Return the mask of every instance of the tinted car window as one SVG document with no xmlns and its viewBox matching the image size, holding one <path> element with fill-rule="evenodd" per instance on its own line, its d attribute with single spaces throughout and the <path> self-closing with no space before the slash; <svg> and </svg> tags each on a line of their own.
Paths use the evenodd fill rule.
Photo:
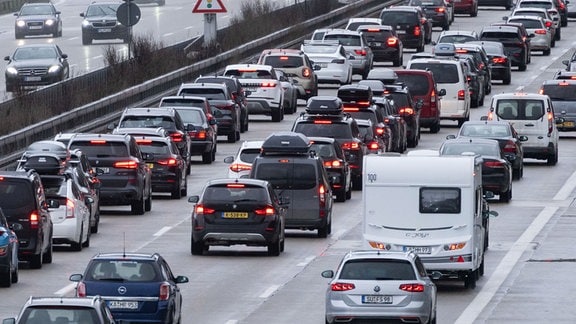
<svg viewBox="0 0 576 324">
<path fill-rule="evenodd" d="M 576 101 L 576 85 L 543 85 L 543 93 L 549 96 L 553 100 L 559 100 Z"/>
<path fill-rule="evenodd" d="M 269 71 L 263 70 L 254 71 L 250 70 L 251 71 L 235 70 L 228 70 L 230 71 L 226 71 L 225 75 L 228 76 L 234 76 L 243 79 L 274 79 Z"/>
<path fill-rule="evenodd" d="M 139 128 L 143 127 L 147 128 L 158 127 L 162 127 L 168 130 L 175 130 L 176 128 L 174 122 L 170 117 L 164 116 L 125 116 L 119 126 L 121 128 Z"/>
<path fill-rule="evenodd" d="M 327 40 L 337 40 L 344 46 L 361 46 L 361 39 L 359 36 L 355 35 L 344 35 L 328 34 L 330 35 L 325 35 L 324 39 Z"/>
<path fill-rule="evenodd" d="M 413 267 L 410 262 L 403 260 L 378 260 L 363 259 L 359 260 L 350 260 L 343 266 L 339 277 L 340 279 L 359 280 L 415 280 L 416 278 Z"/>
<path fill-rule="evenodd" d="M 263 163 L 259 166 L 257 178 L 269 181 L 275 189 L 313 189 L 316 185 L 316 178 L 315 167 L 310 164 L 275 163 Z"/>
<path fill-rule="evenodd" d="M 140 150 L 144 153 L 149 153 L 157 155 L 168 155 L 171 153 L 167 143 L 161 142 L 157 142 L 153 141 L 152 143 L 145 145 L 140 145 Z"/>
<path fill-rule="evenodd" d="M 91 308 L 61 305 L 57 307 L 28 307 L 24 312 L 19 320 L 22 323 L 81 323 L 92 324 L 101 323 L 98 315 L 95 309 Z M 82 322 L 79 322 L 81 318 Z"/>
<path fill-rule="evenodd" d="M 350 111 L 352 112 L 348 112 L 353 118 L 357 119 L 361 119 L 370 120 L 373 124 L 377 124 L 378 122 L 377 118 L 374 112 L 372 111 Z"/>
<path fill-rule="evenodd" d="M 310 151 L 312 151 L 316 152 L 316 155 L 322 158 L 327 159 L 332 159 L 337 157 L 332 144 L 313 143 L 310 148 Z"/>
<path fill-rule="evenodd" d="M 420 69 L 424 70 L 428 69 L 432 72 L 437 83 L 459 83 L 459 76 L 457 68 L 455 64 L 430 63 L 414 63 L 410 65 L 410 69 Z"/>
<path fill-rule="evenodd" d="M 502 125 L 463 125 L 460 131 L 459 135 L 464 136 L 468 136 L 472 137 L 476 136 L 481 137 L 507 137 L 511 136 L 509 127 Z"/>
<path fill-rule="evenodd" d="M 473 152 L 485 156 L 500 156 L 500 149 L 498 145 L 486 145 L 475 143 L 471 145 L 468 143 L 452 143 L 449 145 L 445 145 L 443 148 L 441 153 L 444 155 L 460 155 L 465 152 Z"/>
<path fill-rule="evenodd" d="M 263 64 L 272 66 L 276 68 L 291 68 L 300 67 L 304 65 L 303 59 L 298 56 L 282 56 L 270 55 L 265 57 Z"/>
<path fill-rule="evenodd" d="M 204 97 L 209 100 L 226 100 L 226 96 L 224 92 L 220 89 L 200 88 L 189 88 L 187 89 L 185 88 L 181 90 L 180 95 L 188 95 Z"/>
<path fill-rule="evenodd" d="M 42 183 L 44 187 L 46 197 L 66 197 L 67 189 L 66 183 L 64 177 L 52 177 L 46 178 L 42 177 Z"/>
<path fill-rule="evenodd" d="M 30 201 L 35 201 L 35 199 L 29 185 L 25 181 L 21 181 L 9 179 L 5 179 L 2 181 L 0 181 L 0 206 L 5 209 L 15 209 L 25 207 L 30 205 Z"/>
<path fill-rule="evenodd" d="M 240 160 L 244 162 L 253 163 L 257 156 L 258 157 L 260 154 L 260 149 L 244 149 L 240 154 Z"/>
<path fill-rule="evenodd" d="M 298 132 L 303 134 L 307 136 L 328 137 L 337 138 L 349 138 L 353 137 L 351 133 L 350 128 L 347 124 L 342 123 L 322 124 L 308 123 L 300 122 L 295 126 L 294 132 Z"/>
<path fill-rule="evenodd" d="M 537 120 L 541 118 L 544 114 L 544 108 L 542 100 L 499 100 L 497 104 L 496 110 L 496 114 L 502 119 L 511 120 L 515 119 L 520 120 Z"/>
<path fill-rule="evenodd" d="M 369 42 L 379 42 L 387 40 L 390 37 L 394 36 L 391 31 L 390 31 L 380 30 L 382 31 L 374 32 L 368 32 L 364 33 L 365 39 Z"/>
<path fill-rule="evenodd" d="M 540 21 L 532 19 L 512 19 L 511 22 L 523 24 L 525 28 L 530 29 L 544 28 Z"/>
<path fill-rule="evenodd" d="M 389 11 L 387 12 L 383 12 L 381 17 L 383 22 L 387 25 L 389 25 L 393 26 L 397 24 L 404 24 L 413 23 L 418 20 L 418 19 L 415 13 L 402 12 L 394 11 Z"/>
<path fill-rule="evenodd" d="M 209 186 L 205 191 L 203 197 L 203 203 L 207 204 L 211 203 L 245 201 L 266 201 L 267 193 L 265 188 L 259 187 L 255 187 L 243 186 L 238 188 L 223 186 Z"/>
<path fill-rule="evenodd" d="M 189 124 L 199 125 L 204 123 L 205 121 L 202 115 L 202 111 L 198 110 L 188 109 L 177 109 L 177 110 L 180 115 L 182 120 Z"/>
<path fill-rule="evenodd" d="M 390 93 L 390 95 L 392 98 L 397 107 L 408 107 L 410 106 L 409 97 L 407 93 L 393 92 L 394 93 Z"/>
<path fill-rule="evenodd" d="M 461 209 L 461 193 L 460 188 L 420 188 L 420 205 L 419 209 L 420 213 L 431 214 L 443 213 L 452 214 L 460 213 Z"/>
<path fill-rule="evenodd" d="M 428 93 L 429 87 L 428 81 L 426 77 L 422 75 L 400 74 L 398 77 L 398 81 L 405 83 L 409 89 L 411 94 L 415 96 L 423 96 Z"/>
<path fill-rule="evenodd" d="M 131 260 L 99 260 L 97 261 L 92 261 L 86 273 L 86 280 L 116 280 L 121 279 L 125 281 L 159 281 L 159 276 L 156 268 L 152 262 L 137 261 Z"/>
<path fill-rule="evenodd" d="M 171 98 L 169 99 L 163 99 L 160 104 L 161 108 L 163 106 L 169 106 L 173 107 L 182 106 L 190 107 L 191 106 L 196 107 L 203 108 L 205 104 L 204 101 L 200 100 L 182 99 Z M 182 114 L 180 111 L 178 112 Z"/>
<path fill-rule="evenodd" d="M 99 142 L 95 143 L 89 142 L 79 141 L 77 142 L 73 142 L 69 149 L 79 149 L 83 152 L 88 156 L 95 157 L 124 156 L 129 156 L 128 151 L 126 145 L 122 142 L 107 142 L 101 143 Z"/>
<path fill-rule="evenodd" d="M 507 32 L 503 32 L 499 31 L 489 32 L 487 31 L 482 34 L 482 38 L 497 39 L 503 39 L 505 40 L 510 39 L 514 39 L 518 38 L 518 34 L 517 33 Z"/>
</svg>

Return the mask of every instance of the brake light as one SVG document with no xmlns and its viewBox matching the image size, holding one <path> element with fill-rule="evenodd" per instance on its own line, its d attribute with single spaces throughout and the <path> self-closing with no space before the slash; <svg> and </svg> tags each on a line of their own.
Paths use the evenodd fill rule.
<svg viewBox="0 0 576 324">
<path fill-rule="evenodd" d="M 544 94 L 544 89 L 542 88 L 540 89 L 539 89 L 538 93 L 542 95 Z"/>
<path fill-rule="evenodd" d="M 435 11 L 441 13 L 445 12 L 445 8 L 441 7 L 440 8 L 436 8 Z"/>
<path fill-rule="evenodd" d="M 548 135 L 549 137 L 553 130 L 553 128 L 554 120 L 552 112 L 548 112 L 547 116 L 548 124 Z"/>
<path fill-rule="evenodd" d="M 536 34 L 542 35 L 546 35 L 547 31 L 543 29 L 537 29 L 533 32 Z"/>
<path fill-rule="evenodd" d="M 331 124 L 332 122 L 328 120 L 316 120 L 315 119 L 314 124 Z"/>
<path fill-rule="evenodd" d="M 159 300 L 161 301 L 165 301 L 169 300 L 170 292 L 170 285 L 167 283 L 163 283 L 160 285 L 159 294 Z"/>
<path fill-rule="evenodd" d="M 207 208 L 201 204 L 197 204 L 199 205 L 196 205 L 195 210 L 196 214 L 199 215 L 204 214 L 202 215 L 212 214 L 216 211 L 215 210 L 211 208 Z"/>
<path fill-rule="evenodd" d="M 254 212 L 256 215 L 263 216 L 271 216 L 275 215 L 275 210 L 273 206 L 268 205 L 264 207 L 259 209 L 254 210 Z"/>
<path fill-rule="evenodd" d="M 496 57 L 492 59 L 492 62 L 496 64 L 504 64 L 508 62 L 507 58 L 501 57 Z"/>
<path fill-rule="evenodd" d="M 402 115 L 414 115 L 414 109 L 413 109 L 409 107 L 403 107 L 399 109 L 399 114 Z"/>
<path fill-rule="evenodd" d="M 232 164 L 229 168 L 231 171 L 235 172 L 250 171 L 251 169 L 251 165 L 239 163 L 234 163 L 236 164 Z"/>
<path fill-rule="evenodd" d="M 106 140 L 92 140 L 91 139 L 90 144 L 106 144 Z"/>
<path fill-rule="evenodd" d="M 305 78 L 310 78 L 312 74 L 311 70 L 309 70 L 311 69 L 306 67 L 302 69 L 302 76 Z"/>
<path fill-rule="evenodd" d="M 182 133 L 176 132 L 171 134 L 170 133 L 171 140 L 174 142 L 182 142 L 184 137 Z"/>
<path fill-rule="evenodd" d="M 503 168 L 504 166 L 505 165 L 501 162 L 497 161 L 488 161 L 484 162 L 484 164 L 486 167 L 493 168 Z"/>
<path fill-rule="evenodd" d="M 334 291 L 347 291 L 355 289 L 355 285 L 352 283 L 335 283 L 331 284 L 331 290 Z"/>
<path fill-rule="evenodd" d="M 190 137 L 193 139 L 197 139 L 202 140 L 206 139 L 206 132 L 205 130 L 202 130 L 198 131 L 192 131 L 188 132 Z"/>
<path fill-rule="evenodd" d="M 420 284 L 401 284 L 399 287 L 399 289 L 407 292 L 424 292 L 425 288 L 424 285 Z"/>
<path fill-rule="evenodd" d="M 370 32 L 378 32 L 381 30 L 378 28 L 368 28 L 367 31 Z"/>
<path fill-rule="evenodd" d="M 389 37 L 387 40 L 387 45 L 390 46 L 397 46 L 398 44 L 398 39 L 395 37 Z"/>
<path fill-rule="evenodd" d="M 334 160 L 332 161 L 326 161 L 324 162 L 324 166 L 327 168 L 337 168 L 341 167 L 341 162 L 338 160 Z"/>
<path fill-rule="evenodd" d="M 384 128 L 379 127 L 377 128 L 376 129 L 376 134 L 380 136 L 383 136 L 385 132 Z"/>
<path fill-rule="evenodd" d="M 565 4 L 561 1 L 559 1 L 559 6 L 558 6 L 561 11 L 565 10 Z"/>
<path fill-rule="evenodd" d="M 465 49 L 456 49 L 456 50 L 455 52 L 459 54 L 465 54 L 469 52 Z"/>
<path fill-rule="evenodd" d="M 169 159 L 163 160 L 159 160 L 157 163 L 161 165 L 173 166 L 178 164 L 178 161 L 175 159 L 171 158 Z"/>
<path fill-rule="evenodd" d="M 365 56 L 367 55 L 367 51 L 364 49 L 357 49 L 353 51 L 358 55 Z"/>
<path fill-rule="evenodd" d="M 369 150 L 377 150 L 379 149 L 379 145 L 378 142 L 374 141 L 373 141 L 371 142 L 370 142 L 368 146 Z"/>
<path fill-rule="evenodd" d="M 281 55 L 280 60 L 287 60 L 290 59 L 286 56 L 282 56 Z"/>
<path fill-rule="evenodd" d="M 86 288 L 84 283 L 83 282 L 79 282 L 76 288 L 76 291 L 77 297 L 86 297 Z"/>
<path fill-rule="evenodd" d="M 488 114 L 487 119 L 489 120 L 493 120 L 493 113 L 491 110 Z"/>
<path fill-rule="evenodd" d="M 459 90 L 457 94 L 458 96 L 458 100 L 465 100 L 465 90 Z"/>
<path fill-rule="evenodd" d="M 342 144 L 342 148 L 346 150 L 358 150 L 359 148 L 359 144 L 355 142 L 346 142 Z"/>
<path fill-rule="evenodd" d="M 67 199 L 66 204 L 66 218 L 73 218 L 75 217 L 74 210 L 75 205 L 73 201 L 71 199 Z"/>
<path fill-rule="evenodd" d="M 271 82 L 262 82 L 260 85 L 260 87 L 269 88 L 277 87 L 276 86 L 277 83 L 273 81 L 269 81 Z"/>
<path fill-rule="evenodd" d="M 152 140 L 146 139 L 137 139 L 136 142 L 138 145 L 148 145 L 152 144 Z"/>
<path fill-rule="evenodd" d="M 413 35 L 416 36 L 420 36 L 421 34 L 421 28 L 419 26 L 415 26 L 414 29 Z"/>
<path fill-rule="evenodd" d="M 132 161 L 132 160 L 130 161 L 121 161 L 115 162 L 113 166 L 116 168 L 132 169 L 136 169 L 138 168 L 138 164 L 136 161 Z"/>
<path fill-rule="evenodd" d="M 227 184 L 226 187 L 228 188 L 232 188 L 236 189 L 245 188 L 245 185 L 243 184 L 231 183 L 233 184 Z"/>
<path fill-rule="evenodd" d="M 360 111 L 360 109 L 355 107 L 345 107 L 344 106 L 343 111 L 348 112 L 356 112 Z"/>
<path fill-rule="evenodd" d="M 39 214 L 37 210 L 35 210 L 30 213 L 29 218 L 30 229 L 31 229 L 35 230 L 39 228 L 40 218 Z"/>
<path fill-rule="evenodd" d="M 504 147 L 503 151 L 507 153 L 516 153 L 516 147 L 515 143 L 511 140 L 508 140 Z"/>
<path fill-rule="evenodd" d="M 552 27 L 552 22 L 548 20 L 545 22 L 545 27 L 549 28 Z"/>
<path fill-rule="evenodd" d="M 343 64 L 345 63 L 345 59 L 335 59 L 331 61 L 331 63 L 338 64 Z"/>
</svg>

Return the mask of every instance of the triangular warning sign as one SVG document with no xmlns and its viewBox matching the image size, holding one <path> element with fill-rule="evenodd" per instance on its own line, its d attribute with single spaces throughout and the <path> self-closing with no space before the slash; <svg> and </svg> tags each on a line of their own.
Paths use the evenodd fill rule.
<svg viewBox="0 0 576 324">
<path fill-rule="evenodd" d="M 227 11 L 222 2 L 222 0 L 198 0 L 192 11 L 194 13 L 223 13 L 227 12 Z"/>
</svg>

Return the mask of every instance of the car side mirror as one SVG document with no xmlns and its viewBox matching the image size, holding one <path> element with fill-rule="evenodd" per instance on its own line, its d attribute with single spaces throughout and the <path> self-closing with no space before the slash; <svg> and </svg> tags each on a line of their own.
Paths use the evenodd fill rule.
<svg viewBox="0 0 576 324">
<path fill-rule="evenodd" d="M 279 197 L 279 199 L 280 205 L 285 206 L 289 205 L 291 202 L 290 197 L 284 196 L 283 196 Z"/>
<path fill-rule="evenodd" d="M 247 97 L 252 94 L 252 91 L 248 90 L 245 90 L 244 93 L 245 96 Z"/>
<path fill-rule="evenodd" d="M 418 99 L 417 103 L 416 104 L 416 109 L 421 109 L 423 107 L 424 103 L 423 99 Z"/>
<path fill-rule="evenodd" d="M 563 124 L 565 122 L 565 118 L 561 117 L 556 117 L 555 119 L 555 123 L 558 124 Z"/>
<path fill-rule="evenodd" d="M 570 65 L 570 61 L 568 60 L 562 60 L 562 64 L 567 65 L 565 66 L 569 66 Z M 9 58 L 8 56 L 7 58 Z"/>
<path fill-rule="evenodd" d="M 190 203 L 194 203 L 194 204 L 199 202 L 199 196 L 197 195 L 193 195 L 188 198 L 188 202 Z"/>
<path fill-rule="evenodd" d="M 508 20 L 508 16 L 504 16 L 503 15 L 502 20 L 507 21 Z"/>
<path fill-rule="evenodd" d="M 10 61 L 10 56 L 5 56 L 4 59 L 6 61 Z"/>
<path fill-rule="evenodd" d="M 90 205 L 94 203 L 94 199 L 91 197 L 85 197 L 85 204 Z"/>
<path fill-rule="evenodd" d="M 114 123 L 109 123 L 107 126 L 107 130 L 109 131 L 113 131 L 114 129 L 115 127 L 116 129 L 116 124 Z"/>
<path fill-rule="evenodd" d="M 334 271 L 332 270 L 326 270 L 321 273 L 321 276 L 325 278 L 329 278 L 329 279 L 334 277 Z"/>
<path fill-rule="evenodd" d="M 440 89 L 438 92 L 438 96 L 445 96 L 446 94 L 446 90 L 444 89 Z"/>
<path fill-rule="evenodd" d="M 233 156 L 228 156 L 224 158 L 223 162 L 229 164 L 233 163 L 233 162 L 235 159 L 235 157 Z"/>
<path fill-rule="evenodd" d="M 528 137 L 524 135 L 520 135 L 518 138 L 518 140 L 523 142 L 528 140 Z"/>
<path fill-rule="evenodd" d="M 69 280 L 73 282 L 79 282 L 83 279 L 83 275 L 81 274 L 72 274 L 71 276 L 70 274 Z"/>
<path fill-rule="evenodd" d="M 457 137 L 454 135 L 448 135 L 447 134 L 446 139 L 454 139 Z"/>
<path fill-rule="evenodd" d="M 217 125 L 217 123 L 218 123 L 216 119 L 210 119 L 208 122 L 209 125 Z"/>
<path fill-rule="evenodd" d="M 488 120 L 488 116 L 481 116 L 480 119 L 482 121 L 487 121 Z"/>
<path fill-rule="evenodd" d="M 217 108 L 213 108 L 213 109 L 212 113 L 215 118 L 221 118 L 223 116 L 222 112 L 218 109 Z"/>
<path fill-rule="evenodd" d="M 322 68 L 320 65 L 316 64 L 313 65 L 313 70 L 316 71 L 321 70 Z"/>
<path fill-rule="evenodd" d="M 438 271 L 433 271 L 430 276 L 432 280 L 438 280 L 442 278 L 442 273 Z"/>
</svg>

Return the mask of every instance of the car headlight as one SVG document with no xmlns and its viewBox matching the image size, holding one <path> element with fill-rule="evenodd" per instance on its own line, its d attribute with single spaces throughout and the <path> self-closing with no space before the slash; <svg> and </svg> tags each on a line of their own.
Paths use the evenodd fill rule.
<svg viewBox="0 0 576 324">
<path fill-rule="evenodd" d="M 7 67 L 6 72 L 7 74 L 16 75 L 18 74 L 18 72 L 16 68 L 12 67 Z"/>
<path fill-rule="evenodd" d="M 61 68 L 62 67 L 58 65 L 54 65 L 52 66 L 48 69 L 48 73 L 53 73 L 58 72 Z"/>
<path fill-rule="evenodd" d="M 86 20 L 83 20 L 82 22 L 82 26 L 85 27 L 86 27 L 90 26 L 90 22 Z"/>
<path fill-rule="evenodd" d="M 52 26 L 55 22 L 53 19 L 49 19 L 45 21 L 45 24 L 48 26 Z"/>
<path fill-rule="evenodd" d="M 20 27 L 25 27 L 26 23 L 25 21 L 21 20 L 17 20 L 16 23 L 17 26 Z"/>
</svg>

